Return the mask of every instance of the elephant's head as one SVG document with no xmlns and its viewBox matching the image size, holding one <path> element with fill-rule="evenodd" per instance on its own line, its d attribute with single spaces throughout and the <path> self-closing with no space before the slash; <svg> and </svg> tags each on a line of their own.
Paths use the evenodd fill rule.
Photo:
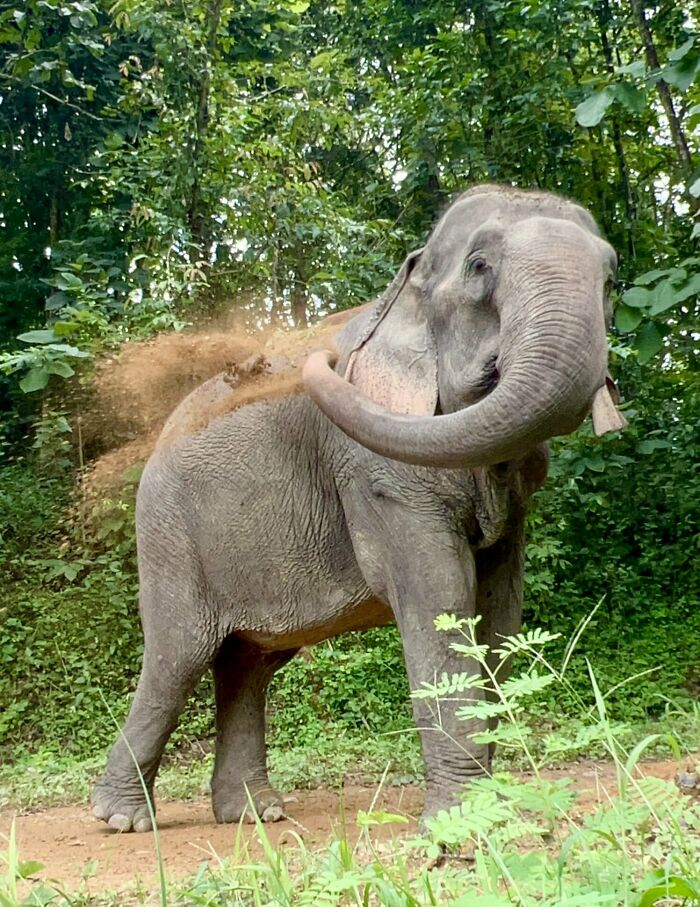
<svg viewBox="0 0 700 907">
<path fill-rule="evenodd" d="M 623 427 L 624 421 L 615 410 L 608 391 L 606 328 L 610 313 L 609 293 L 616 266 L 615 252 L 600 236 L 592 217 L 578 205 L 553 195 L 484 185 L 462 194 L 442 216 L 424 248 L 410 255 L 378 305 L 351 320 L 339 338 L 340 359 L 334 372 L 332 353 L 314 352 L 305 365 L 304 378 L 308 392 L 331 421 L 359 443 L 385 456 L 411 463 L 447 467 L 488 465 L 519 457 L 548 438 L 573 431 L 593 407 L 597 431 Z"/>
</svg>

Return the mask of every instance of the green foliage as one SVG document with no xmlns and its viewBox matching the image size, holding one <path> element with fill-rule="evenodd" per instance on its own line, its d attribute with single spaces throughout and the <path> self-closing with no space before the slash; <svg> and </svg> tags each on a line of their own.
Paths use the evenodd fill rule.
<svg viewBox="0 0 700 907">
<path fill-rule="evenodd" d="M 624 432 L 596 440 L 585 427 L 573 437 L 557 441 L 548 482 L 534 500 L 526 577 L 526 619 L 569 636 L 578 622 L 604 599 L 581 642 L 581 654 L 595 655 L 599 671 L 611 687 L 628 675 L 655 667 L 654 672 L 615 691 L 608 706 L 619 717 L 638 720 L 645 714 L 661 714 L 667 698 L 689 697 L 696 693 L 700 660 L 698 611 L 700 523 L 694 502 L 700 492 L 699 456 L 697 426 L 700 419 L 700 398 L 697 374 L 690 358 L 688 370 L 667 370 L 648 381 L 647 372 L 631 359 L 620 363 L 622 383 L 635 403 L 628 411 L 631 425 Z M 687 339 L 679 335 L 673 358 L 686 357 Z M 585 665 L 576 659 L 571 667 L 586 684 Z"/>
<path fill-rule="evenodd" d="M 365 731 L 378 734 L 406 730 L 412 725 L 408 705 L 408 687 L 398 631 L 393 627 L 359 634 L 351 634 L 308 649 L 281 671 L 272 682 L 272 716 L 273 740 L 279 748 L 317 741 L 327 725 L 331 724 L 349 734 Z"/>
<path fill-rule="evenodd" d="M 312 853 L 293 831 L 293 841 L 275 848 L 262 822 L 256 821 L 257 855 L 251 853 L 243 835 L 237 835 L 232 855 L 210 867 L 203 865 L 194 878 L 178 886 L 166 883 L 159 852 L 160 904 L 199 905 L 299 904 L 318 905 L 449 905 L 503 907 L 516 903 L 524 907 L 625 904 L 635 907 L 674 903 L 700 904 L 700 806 L 668 781 L 646 774 L 641 760 L 658 735 L 647 737 L 628 750 L 615 734 L 594 672 L 582 698 L 593 705 L 584 719 L 596 737 L 604 741 L 615 771 L 612 783 L 599 780 L 594 803 L 586 803 L 572 778 L 552 780 L 544 775 L 527 742 L 521 702 L 535 694 L 530 681 L 536 671 L 555 685 L 566 684 L 565 670 L 554 667 L 545 651 L 552 635 L 536 630 L 503 640 L 495 667 L 476 637 L 477 621 L 463 621 L 448 617 L 439 621 L 441 632 L 459 633 L 460 645 L 470 659 L 476 658 L 484 679 L 480 687 L 489 694 L 481 705 L 481 718 L 488 719 L 487 701 L 502 705 L 505 725 L 516 729 L 522 752 L 533 770 L 527 780 L 504 773 L 473 781 L 463 791 L 462 803 L 427 819 L 422 830 L 387 841 L 386 829 L 406 832 L 406 816 L 374 809 L 356 815 L 357 837 L 351 841 L 346 820 L 341 823 L 342 832 L 321 849 Z M 7 871 L 0 884 L 0 893 L 8 907 L 45 902 L 49 892 L 39 883 L 32 884 L 38 900 L 19 901 L 18 881 L 37 871 L 37 864 L 21 862 L 12 833 L 5 857 Z M 505 662 L 515 652 L 526 658 L 521 673 L 503 682 Z M 53 902 L 60 906 L 75 903 L 68 894 L 53 891 Z M 678 758 L 679 748 L 674 739 L 665 741 Z M 447 677 L 448 686 L 456 690 L 461 682 Z"/>
<path fill-rule="evenodd" d="M 17 339 L 27 343 L 42 344 L 29 347 L 15 353 L 0 354 L 0 369 L 7 374 L 18 372 L 25 373 L 18 386 L 25 394 L 43 390 L 47 385 L 52 374 L 67 378 L 76 373 L 70 363 L 70 359 L 88 357 L 88 353 L 68 344 L 56 342 L 59 338 L 54 329 L 22 333 Z"/>
</svg>

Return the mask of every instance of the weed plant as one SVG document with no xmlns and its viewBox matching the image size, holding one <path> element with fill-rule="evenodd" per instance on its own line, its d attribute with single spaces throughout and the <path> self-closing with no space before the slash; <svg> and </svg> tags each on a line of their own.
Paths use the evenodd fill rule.
<svg viewBox="0 0 700 907">
<path fill-rule="evenodd" d="M 405 831 L 406 817 L 372 809 L 357 816 L 358 835 L 353 841 L 345 831 L 321 851 L 311 852 L 293 831 L 286 846 L 273 847 L 260 821 L 255 830 L 263 856 L 254 859 L 240 833 L 233 854 L 224 860 L 215 855 L 186 885 L 168 885 L 160 861 L 161 890 L 156 894 L 136 893 L 132 901 L 120 894 L 111 904 L 158 903 L 162 907 L 271 907 L 275 905 L 430 907 L 443 904 L 458 907 L 578 907 L 680 905 L 700 904 L 700 806 L 669 781 L 645 775 L 642 759 L 660 735 L 650 735 L 630 747 L 621 742 L 606 707 L 612 690 L 601 691 L 593 666 L 588 662 L 589 690 L 587 697 L 571 685 L 569 675 L 574 649 L 584 626 L 564 649 L 564 657 L 554 663 L 547 650 L 556 635 L 539 629 L 507 637 L 492 652 L 478 640 L 478 622 L 445 615 L 436 622 L 437 631 L 455 635 L 451 646 L 465 657 L 465 672 L 442 676 L 413 694 L 424 699 L 456 699 L 463 720 L 498 721 L 498 725 L 479 734 L 479 739 L 519 753 L 530 769 L 525 779 L 504 772 L 472 782 L 465 790 L 460 804 L 425 821 L 422 831 L 385 841 L 374 833 L 379 825 Z M 542 771 L 543 759 L 531 746 L 533 735 L 528 704 L 542 689 L 562 685 L 579 702 L 581 726 L 587 728 L 588 739 L 599 743 L 613 762 L 615 781 L 608 790 L 600 786 L 594 809 L 583 808 L 571 778 L 552 780 Z M 72 896 L 41 883 L 25 891 L 20 882 L 38 871 L 37 865 L 20 863 L 12 834 L 4 858 L 6 869 L 0 888 L 0 905 L 10 907 L 52 904 L 75 907 L 87 903 L 82 895 Z M 678 760 L 682 759 L 681 744 L 671 736 L 663 741 Z M 578 751 L 580 739 L 570 740 L 571 752 Z M 514 655 L 520 667 L 511 674 Z"/>
</svg>

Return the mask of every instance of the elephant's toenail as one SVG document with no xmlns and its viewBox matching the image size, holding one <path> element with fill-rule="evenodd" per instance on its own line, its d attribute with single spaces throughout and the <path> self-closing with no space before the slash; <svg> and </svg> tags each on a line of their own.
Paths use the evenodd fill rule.
<svg viewBox="0 0 700 907">
<path fill-rule="evenodd" d="M 127 815 L 117 813 L 111 816 L 108 821 L 108 825 L 112 828 L 120 832 L 128 832 L 131 828 L 131 820 Z"/>
<path fill-rule="evenodd" d="M 152 827 L 151 821 L 149 817 L 142 817 L 134 821 L 133 826 L 135 832 L 146 832 L 151 831 Z"/>
<path fill-rule="evenodd" d="M 284 810 L 279 804 L 274 804 L 267 807 L 263 812 L 261 818 L 263 822 L 276 822 L 285 818 Z"/>
</svg>

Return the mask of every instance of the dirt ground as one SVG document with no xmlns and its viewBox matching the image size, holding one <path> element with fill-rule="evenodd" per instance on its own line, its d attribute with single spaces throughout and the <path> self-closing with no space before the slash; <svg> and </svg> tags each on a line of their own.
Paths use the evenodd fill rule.
<svg viewBox="0 0 700 907">
<path fill-rule="evenodd" d="M 76 889 L 82 884 L 92 893 L 130 888 L 139 883 L 147 890 L 154 889 L 156 882 L 156 859 L 152 834 L 117 834 L 92 817 L 86 803 L 25 813 L 11 809 L 0 812 L 0 835 L 7 835 L 14 818 L 21 859 L 37 860 L 44 865 L 40 877 L 59 883 L 67 890 Z M 292 832 L 300 836 L 309 850 L 320 847 L 345 821 L 349 840 L 356 840 L 358 830 L 352 819 L 359 810 L 369 810 L 376 796 L 375 808 L 406 815 L 410 821 L 405 825 L 382 826 L 378 833 L 385 837 L 414 830 L 424 794 L 418 787 L 387 787 L 377 796 L 377 787 L 350 786 L 339 792 L 326 790 L 300 791 L 289 794 L 286 804 L 287 819 L 265 827 L 273 843 L 294 842 Z M 208 799 L 186 802 L 159 802 L 158 813 L 161 843 L 167 873 L 170 878 L 182 878 L 193 874 L 203 862 L 214 863 L 233 854 L 238 826 L 219 826 L 214 823 Z M 590 811 L 616 789 L 614 765 L 583 762 L 545 773 L 550 779 L 571 777 L 573 787 L 579 794 L 576 808 L 582 812 Z M 680 766 L 674 760 L 644 763 L 643 773 L 665 779 L 673 779 Z M 253 826 L 244 826 L 243 833 L 254 857 L 260 853 Z"/>
</svg>

